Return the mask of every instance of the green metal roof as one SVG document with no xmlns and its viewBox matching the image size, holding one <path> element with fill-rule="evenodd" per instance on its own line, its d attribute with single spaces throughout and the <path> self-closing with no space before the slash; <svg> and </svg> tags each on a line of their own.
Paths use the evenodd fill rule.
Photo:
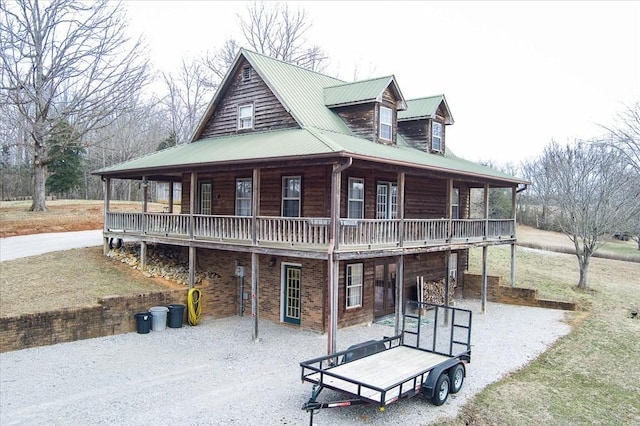
<svg viewBox="0 0 640 426">
<path fill-rule="evenodd" d="M 400 104 L 404 106 L 405 102 L 393 76 L 383 77 L 328 87 L 324 88 L 324 98 L 326 106 L 331 107 L 377 101 L 378 102 L 382 101 L 382 97 L 385 90 L 391 85 L 399 98 Z"/>
<path fill-rule="evenodd" d="M 285 108 L 297 120 L 301 127 L 311 126 L 333 131 L 352 133 L 340 117 L 325 106 L 323 91 L 325 87 L 344 83 L 344 81 L 252 52 L 245 50 L 240 51 L 260 76 L 279 99 Z"/>
<path fill-rule="evenodd" d="M 436 96 L 407 100 L 407 110 L 398 112 L 398 120 L 403 121 L 430 118 L 435 118 L 437 110 L 442 103 L 444 103 L 446 112 L 448 116 L 447 124 L 453 124 L 453 118 L 446 102 L 444 95 L 436 95 Z"/>
<path fill-rule="evenodd" d="M 381 93 L 391 84 L 396 85 L 400 98 L 404 101 L 393 76 L 352 84 L 252 52 L 241 50 L 233 65 L 238 66 L 244 56 L 284 106 L 300 124 L 301 128 L 201 139 L 98 170 L 94 174 L 105 176 L 136 178 L 145 175 L 174 175 L 187 171 L 192 167 L 261 161 L 269 161 L 315 157 L 340 157 L 349 156 L 371 161 L 480 177 L 512 183 L 527 183 L 520 179 L 451 155 L 443 156 L 429 153 L 410 147 L 400 134 L 396 146 L 380 144 L 355 136 L 338 115 L 325 104 L 327 97 L 332 102 L 356 102 Z M 446 102 L 443 95 L 409 101 L 409 111 L 398 112 L 398 119 L 406 119 L 433 116 L 441 102 Z M 199 128 L 203 126 L 224 92 L 223 85 L 228 84 L 229 73 L 209 106 L 209 110 Z M 345 93 L 339 93 L 338 86 L 346 89 Z"/>
<path fill-rule="evenodd" d="M 349 156 L 375 162 L 388 163 L 410 167 L 477 176 L 515 183 L 524 183 L 524 181 L 481 165 L 452 156 L 443 156 L 427 153 L 408 146 L 392 146 L 374 143 L 355 136 L 310 127 L 305 129 L 292 129 L 207 139 L 170 148 L 100 170 L 94 173 L 105 176 L 128 174 L 136 174 L 143 171 L 156 173 L 168 170 L 208 165 L 219 165 L 259 160 L 285 160 L 289 158 L 308 158 L 312 156 Z"/>
</svg>

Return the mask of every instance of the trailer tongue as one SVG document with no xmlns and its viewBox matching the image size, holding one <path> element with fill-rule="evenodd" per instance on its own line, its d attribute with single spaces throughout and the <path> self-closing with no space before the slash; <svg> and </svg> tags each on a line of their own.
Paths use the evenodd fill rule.
<svg viewBox="0 0 640 426">
<path fill-rule="evenodd" d="M 403 314 L 401 335 L 357 344 L 346 350 L 300 363 L 302 380 L 312 383 L 313 387 L 310 399 L 302 408 L 310 413 L 310 425 L 313 421 L 313 415 L 322 408 L 335 408 L 368 403 L 377 405 L 382 412 L 388 405 L 398 400 L 422 394 L 430 399 L 433 404 L 441 405 L 447 400 L 449 393 L 457 393 L 462 387 L 466 373 L 465 364 L 470 362 L 471 350 L 471 332 L 472 312 L 468 310 L 413 301 L 405 303 Z M 348 399 L 328 402 L 319 402 L 318 397 L 325 388 L 344 394 Z"/>
</svg>

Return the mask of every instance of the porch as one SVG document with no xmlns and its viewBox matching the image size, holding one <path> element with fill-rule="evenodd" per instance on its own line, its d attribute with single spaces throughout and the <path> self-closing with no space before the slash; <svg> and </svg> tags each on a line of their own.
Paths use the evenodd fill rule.
<svg viewBox="0 0 640 426">
<path fill-rule="evenodd" d="M 220 244 L 234 246 L 241 250 L 258 248 L 296 250 L 326 255 L 330 245 L 331 218 L 302 218 L 259 216 L 233 216 L 157 213 L 106 212 L 104 230 L 105 236 L 131 238 L 144 241 L 152 241 L 194 246 L 204 246 Z M 345 255 L 352 252 L 374 252 L 378 250 L 401 249 L 414 250 L 439 248 L 445 250 L 456 245 L 511 244 L 515 241 L 515 219 L 338 219 L 335 246 L 338 253 Z"/>
</svg>

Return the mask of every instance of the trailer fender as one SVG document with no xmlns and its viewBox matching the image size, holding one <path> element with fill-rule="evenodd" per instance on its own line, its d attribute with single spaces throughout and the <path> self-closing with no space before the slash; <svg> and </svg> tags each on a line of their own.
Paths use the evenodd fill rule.
<svg viewBox="0 0 640 426">
<path fill-rule="evenodd" d="M 438 379 L 443 373 L 458 364 L 462 364 L 461 359 L 453 358 L 442 363 L 433 368 L 422 385 L 423 392 L 428 398 L 432 398 L 434 394 L 434 390 Z"/>
</svg>

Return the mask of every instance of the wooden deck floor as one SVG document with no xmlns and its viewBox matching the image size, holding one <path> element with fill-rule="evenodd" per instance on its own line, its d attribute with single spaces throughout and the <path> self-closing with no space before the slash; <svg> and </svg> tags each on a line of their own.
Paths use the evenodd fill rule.
<svg viewBox="0 0 640 426">
<path fill-rule="evenodd" d="M 404 346 L 400 346 L 332 368 L 328 372 L 342 377 L 338 378 L 325 374 L 321 385 L 354 395 L 358 395 L 369 400 L 385 405 L 421 383 L 419 380 L 415 385 L 413 379 L 422 372 L 429 370 L 450 357 L 431 353 Z M 307 377 L 316 383 L 319 382 L 320 372 Z M 363 385 L 358 393 L 358 386 L 355 382 L 359 382 Z M 384 401 L 380 390 L 385 390 Z"/>
</svg>

